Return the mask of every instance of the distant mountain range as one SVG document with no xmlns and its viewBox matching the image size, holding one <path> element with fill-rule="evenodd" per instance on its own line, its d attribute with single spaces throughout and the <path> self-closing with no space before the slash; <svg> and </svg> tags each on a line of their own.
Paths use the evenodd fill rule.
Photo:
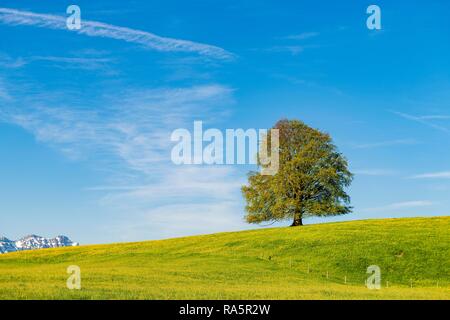
<svg viewBox="0 0 450 320">
<path fill-rule="evenodd" d="M 71 241 L 68 237 L 64 236 L 58 236 L 54 238 L 45 238 L 40 236 L 34 235 L 30 235 L 15 241 L 10 240 L 5 237 L 0 237 L 0 254 L 11 252 L 26 250 L 30 250 L 46 248 L 52 248 L 70 246 L 78 246 L 78 243 Z"/>
</svg>

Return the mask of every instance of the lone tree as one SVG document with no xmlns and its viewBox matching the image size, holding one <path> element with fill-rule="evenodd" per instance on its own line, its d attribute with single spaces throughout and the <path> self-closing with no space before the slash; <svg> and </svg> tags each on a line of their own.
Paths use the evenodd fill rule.
<svg viewBox="0 0 450 320">
<path fill-rule="evenodd" d="M 329 135 L 312 128 L 297 120 L 279 120 L 273 128 L 279 130 L 279 171 L 273 175 L 263 175 L 258 172 L 250 172 L 248 178 L 248 185 L 242 186 L 242 191 L 247 203 L 246 208 L 247 214 L 245 218 L 248 223 L 273 222 L 287 220 L 292 220 L 292 226 L 301 226 L 303 218 L 313 216 L 331 216 L 351 213 L 350 200 L 344 189 L 351 184 L 353 176 L 349 170 L 347 160 L 337 149 Z M 270 147 L 270 131 L 266 138 Z"/>
</svg>

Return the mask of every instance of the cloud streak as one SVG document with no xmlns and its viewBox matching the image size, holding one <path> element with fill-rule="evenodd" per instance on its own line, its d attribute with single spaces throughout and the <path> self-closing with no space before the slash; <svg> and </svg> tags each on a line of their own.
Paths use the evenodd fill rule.
<svg viewBox="0 0 450 320">
<path fill-rule="evenodd" d="M 0 67 L 6 68 L 13 69 L 19 68 L 25 66 L 27 62 L 23 59 L 22 58 L 14 59 L 3 53 L 0 53 Z"/>
<path fill-rule="evenodd" d="M 416 201 L 409 201 L 393 203 L 385 206 L 376 207 L 363 209 L 362 211 L 369 212 L 379 212 L 395 210 L 408 209 L 416 208 L 433 206 L 435 203 L 430 201 L 420 200 Z"/>
<path fill-rule="evenodd" d="M 320 33 L 316 32 L 303 32 L 303 33 L 291 35 L 284 37 L 284 39 L 293 40 L 304 40 L 312 38 L 319 36 Z"/>
<path fill-rule="evenodd" d="M 450 179 L 450 171 L 444 171 L 446 172 L 442 172 L 428 173 L 416 175 L 411 177 L 413 179 Z"/>
<path fill-rule="evenodd" d="M 353 173 L 357 175 L 366 176 L 391 176 L 396 174 L 396 172 L 391 170 L 379 169 L 361 169 L 357 170 L 353 170 Z"/>
<path fill-rule="evenodd" d="M 1 77 L 0 80 L 0 102 L 1 100 L 8 101 L 12 99 L 12 98 L 9 93 L 8 89 L 7 89 L 3 79 Z M 0 118 L 1 116 L 1 108 L 0 110 Z"/>
<path fill-rule="evenodd" d="M 103 69 L 107 68 L 109 64 L 115 61 L 110 58 L 88 57 L 68 57 L 46 56 L 34 56 L 26 60 L 26 63 L 30 63 L 34 61 L 41 61 L 53 63 L 57 65 L 63 65 L 69 68 L 71 67 L 86 70 L 94 70 Z"/>
<path fill-rule="evenodd" d="M 122 27 L 94 21 L 82 20 L 82 26 L 80 30 L 70 30 L 73 32 L 91 37 L 97 37 L 115 39 L 141 45 L 148 49 L 165 52 L 185 52 L 194 53 L 218 59 L 228 60 L 233 58 L 233 54 L 219 47 L 211 45 L 185 40 L 163 37 L 157 35 L 149 32 Z M 0 8 L 0 22 L 7 25 L 24 25 L 59 30 L 68 30 L 66 24 L 66 18 L 61 16 L 35 13 L 27 11 L 23 11 L 7 8 Z"/>
<path fill-rule="evenodd" d="M 417 144 L 417 141 L 416 141 L 412 139 L 396 139 L 398 140 L 393 140 L 377 142 L 372 143 L 360 144 L 354 145 L 355 150 L 356 149 L 367 149 L 378 148 L 395 146 L 402 145 L 412 145 Z"/>
<path fill-rule="evenodd" d="M 436 120 L 438 119 L 440 120 L 447 119 L 443 117 L 445 116 L 438 116 L 434 115 L 428 116 L 416 116 L 400 112 L 394 111 L 390 111 L 394 114 L 407 120 L 413 121 L 430 127 L 436 130 L 447 133 L 450 133 L 450 129 L 434 123 L 430 120 Z"/>
</svg>

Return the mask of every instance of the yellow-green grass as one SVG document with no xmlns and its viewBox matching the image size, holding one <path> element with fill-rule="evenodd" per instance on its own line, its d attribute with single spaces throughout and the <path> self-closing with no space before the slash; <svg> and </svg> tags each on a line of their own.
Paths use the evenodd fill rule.
<svg viewBox="0 0 450 320">
<path fill-rule="evenodd" d="M 435 217 L 355 221 L 314 225 L 292 228 L 277 228 L 215 234 L 156 241 L 86 246 L 18 252 L 0 255 L 0 299 L 450 299 L 450 217 Z M 382 286 L 381 290 L 369 290 L 364 283 L 368 276 L 366 272 L 369 265 L 377 265 L 381 268 Z M 77 265 L 81 268 L 82 290 L 70 290 L 66 288 L 67 272 L 68 265 Z"/>
</svg>

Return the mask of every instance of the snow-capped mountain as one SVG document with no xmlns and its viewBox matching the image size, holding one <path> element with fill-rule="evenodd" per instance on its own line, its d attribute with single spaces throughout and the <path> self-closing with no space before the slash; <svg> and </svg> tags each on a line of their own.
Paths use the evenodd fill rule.
<svg viewBox="0 0 450 320">
<path fill-rule="evenodd" d="M 10 240 L 5 237 L 0 237 L 0 253 L 5 253 L 10 252 L 17 251 L 17 249 L 15 245 L 15 242 Z"/>
<path fill-rule="evenodd" d="M 30 235 L 15 241 L 10 240 L 4 237 L 0 237 L 0 254 L 5 253 L 24 250 L 30 250 L 46 248 L 51 248 L 69 246 L 78 246 L 78 243 L 71 241 L 68 237 L 64 236 L 58 236 L 54 238 L 46 238 L 35 235 Z"/>
</svg>

